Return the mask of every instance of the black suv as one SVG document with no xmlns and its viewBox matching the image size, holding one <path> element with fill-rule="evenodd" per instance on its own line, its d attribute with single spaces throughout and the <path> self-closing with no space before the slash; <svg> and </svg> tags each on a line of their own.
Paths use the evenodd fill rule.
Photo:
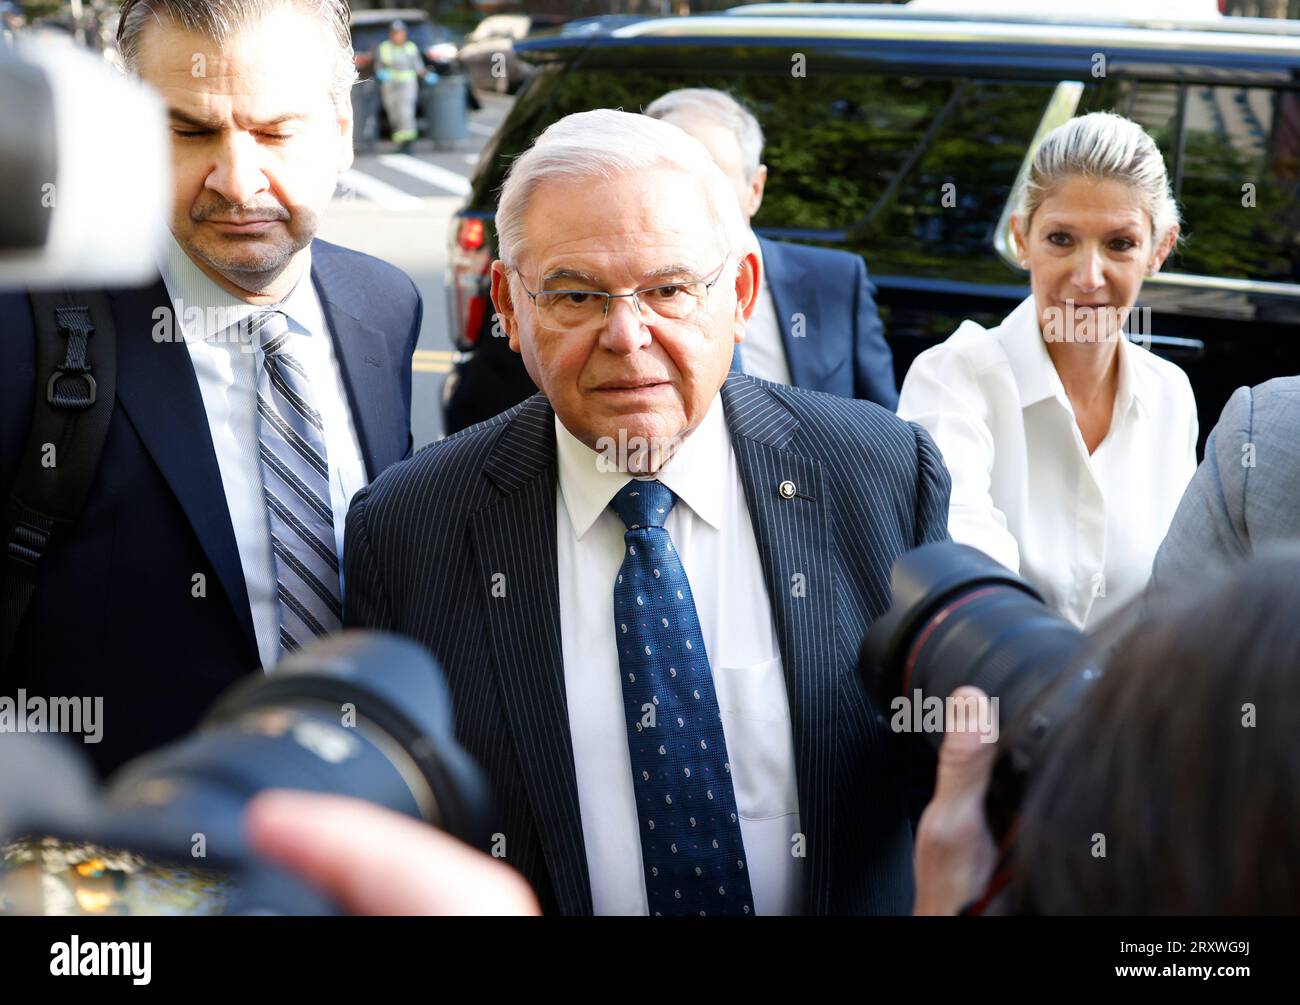
<svg viewBox="0 0 1300 1005">
<path fill-rule="evenodd" d="M 764 127 L 769 181 L 755 228 L 767 236 L 851 250 L 868 264 L 900 382 L 917 353 L 949 336 L 965 317 L 994 325 L 1028 294 L 1027 278 L 1009 251 L 1009 199 L 1038 139 L 1069 116 L 1111 109 L 1142 123 L 1161 145 L 1184 218 L 1185 246 L 1144 288 L 1138 306 L 1150 308 L 1152 348 L 1185 368 L 1196 392 L 1203 440 L 1233 388 L 1300 370 L 1300 25 L 1286 21 L 1234 18 L 1198 23 L 958 18 L 874 5 L 772 4 L 739 8 L 722 15 L 647 21 L 592 36 L 547 38 L 520 45 L 520 54 L 539 67 L 480 160 L 469 201 L 452 223 L 449 276 L 452 329 L 461 350 L 476 349 L 449 379 L 448 431 L 489 416 L 532 393 L 532 385 L 503 338 L 493 338 L 485 272 L 494 252 L 494 203 L 507 166 L 546 125 L 567 114 L 596 107 L 643 108 L 664 91 L 689 86 L 724 88 L 750 107 Z"/>
</svg>

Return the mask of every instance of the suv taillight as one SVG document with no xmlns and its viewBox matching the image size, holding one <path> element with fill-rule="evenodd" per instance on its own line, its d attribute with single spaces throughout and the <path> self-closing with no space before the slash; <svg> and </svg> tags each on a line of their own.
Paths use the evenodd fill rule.
<svg viewBox="0 0 1300 1005">
<path fill-rule="evenodd" d="M 476 251 L 482 248 L 484 241 L 484 228 L 482 219 L 470 218 L 461 221 L 457 236 L 457 245 L 466 252 Z"/>
<path fill-rule="evenodd" d="M 449 259 L 450 287 L 449 307 L 452 337 L 457 347 L 463 351 L 473 348 L 479 338 L 489 307 L 489 298 L 483 282 L 491 262 L 491 253 L 487 247 L 484 221 L 478 218 L 454 218 Z"/>
</svg>

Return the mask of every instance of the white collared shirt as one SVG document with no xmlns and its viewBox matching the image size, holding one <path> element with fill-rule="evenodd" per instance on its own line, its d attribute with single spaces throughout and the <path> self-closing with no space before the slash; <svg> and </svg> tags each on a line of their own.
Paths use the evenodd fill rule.
<svg viewBox="0 0 1300 1005">
<path fill-rule="evenodd" d="M 760 261 L 761 285 L 754 312 L 746 324 L 745 336 L 740 346 L 742 371 L 747 374 L 763 379 L 787 385 L 793 383 L 773 297 L 767 279 L 766 264 L 763 260 L 761 248 L 756 241 L 755 245 Z"/>
<path fill-rule="evenodd" d="M 755 537 L 720 398 L 716 396 L 706 416 L 656 476 L 679 497 L 665 524 L 683 563 L 694 596 L 720 708 L 756 914 L 765 915 L 798 914 L 803 908 L 801 860 L 792 855 L 792 838 L 800 830 L 792 729 L 782 661 Z M 594 911 L 599 915 L 645 915 L 648 907 L 613 614 L 613 588 L 624 553 L 624 524 L 608 504 L 631 476 L 599 466 L 600 455 L 572 436 L 556 417 L 559 474 L 556 494 L 559 596 L 568 715 Z"/>
<path fill-rule="evenodd" d="M 949 339 L 917 356 L 903 384 L 898 415 L 924 425 L 939 446 L 952 477 L 949 529 L 953 540 L 977 547 L 1022 575 L 1043 594 L 1049 604 L 1080 627 L 1096 623 L 1133 599 L 1147 585 L 1154 557 L 1196 466 L 1197 415 L 1195 400 L 1186 373 L 1126 338 L 1119 343 L 1119 381 L 1109 432 L 1090 456 L 1040 330 L 1034 298 L 1030 296 L 993 330 L 966 320 Z"/>
<path fill-rule="evenodd" d="M 256 391 L 264 354 L 228 329 L 259 309 L 226 292 L 198 268 L 170 235 L 159 266 L 175 313 L 174 337 L 185 339 L 202 397 L 245 580 L 259 654 L 264 667 L 271 667 L 279 657 L 279 612 L 269 524 L 262 484 Z M 300 279 L 281 306 L 295 335 L 290 348 L 306 369 L 323 422 L 330 476 L 330 491 L 337 550 L 341 561 L 346 513 L 353 494 L 366 484 L 365 469 L 348 401 L 319 299 L 312 283 L 308 250 Z"/>
</svg>

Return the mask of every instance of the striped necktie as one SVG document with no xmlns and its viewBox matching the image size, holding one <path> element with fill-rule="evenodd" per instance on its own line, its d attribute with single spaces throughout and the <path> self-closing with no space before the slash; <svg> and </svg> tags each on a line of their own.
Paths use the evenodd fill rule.
<svg viewBox="0 0 1300 1005">
<path fill-rule="evenodd" d="M 340 570 L 331 502 L 328 458 L 321 415 L 317 410 L 304 366 L 291 352 L 292 335 L 285 313 L 270 307 L 258 313 L 250 322 L 250 331 L 265 356 L 258 377 L 259 453 L 276 575 L 279 612 L 279 637 L 282 654 L 291 652 L 313 639 L 341 628 Z"/>
</svg>

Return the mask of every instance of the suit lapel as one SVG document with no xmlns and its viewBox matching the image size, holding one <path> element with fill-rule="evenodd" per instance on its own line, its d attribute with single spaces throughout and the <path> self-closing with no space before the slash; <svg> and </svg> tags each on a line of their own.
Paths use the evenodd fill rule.
<svg viewBox="0 0 1300 1005">
<path fill-rule="evenodd" d="M 805 875 L 808 913 L 824 913 L 829 903 L 835 759 L 834 752 L 838 692 L 835 660 L 834 569 L 829 550 L 829 516 L 822 462 L 799 451 L 798 420 L 765 385 L 745 375 L 731 374 L 722 388 L 723 404 L 751 518 L 775 622 L 791 708 L 801 827 L 806 840 Z M 793 498 L 783 498 L 778 487 L 787 480 L 795 486 Z"/>
<path fill-rule="evenodd" d="M 366 469 L 368 480 L 373 480 L 385 467 L 401 458 L 400 453 L 390 455 L 382 450 L 384 443 L 405 442 L 406 421 L 391 376 L 396 366 L 383 333 L 363 321 L 365 314 L 361 299 L 365 292 L 356 287 L 352 273 L 340 265 L 332 248 L 317 241 L 312 248 L 312 278 L 333 342 L 336 359 L 340 368 Z"/>
<path fill-rule="evenodd" d="M 248 644 L 253 664 L 260 662 L 243 572 L 205 409 L 188 350 L 182 336 L 169 341 L 153 341 L 154 311 L 172 305 L 162 280 L 150 287 L 113 293 L 118 352 L 117 397 L 137 433 L 175 495 L 232 604 Z"/>
<path fill-rule="evenodd" d="M 817 387 L 815 377 L 820 372 L 809 356 L 819 347 L 815 337 L 819 320 L 819 306 L 813 284 L 806 280 L 807 271 L 778 243 L 759 237 L 768 287 L 772 296 L 775 316 L 792 382 L 796 387 Z M 796 340 L 793 331 L 792 316 L 797 313 L 803 316 L 802 335 Z"/>
<path fill-rule="evenodd" d="M 556 504 L 557 465 L 553 413 L 544 397 L 537 395 L 525 402 L 493 447 L 483 470 L 502 492 L 500 501 L 477 512 L 471 523 L 483 583 L 503 586 L 504 597 L 488 593 L 487 615 L 506 719 L 518 754 L 526 788 L 561 911 L 566 914 L 591 914 L 593 909 L 581 823 L 565 687 L 559 609 Z"/>
</svg>

